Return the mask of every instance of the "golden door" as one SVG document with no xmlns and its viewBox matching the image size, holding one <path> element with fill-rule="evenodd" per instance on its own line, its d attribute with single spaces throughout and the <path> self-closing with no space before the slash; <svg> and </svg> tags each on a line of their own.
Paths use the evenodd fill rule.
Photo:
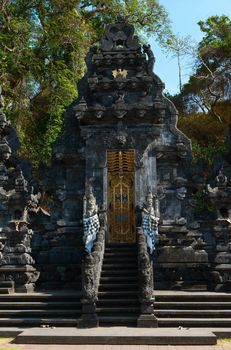
<svg viewBox="0 0 231 350">
<path fill-rule="evenodd" d="M 107 154 L 108 178 L 108 226 L 109 236 L 108 238 L 109 242 L 119 242 L 123 243 L 128 242 L 135 242 L 135 226 L 134 203 L 134 150 L 127 150 L 125 151 L 108 151 Z"/>
</svg>

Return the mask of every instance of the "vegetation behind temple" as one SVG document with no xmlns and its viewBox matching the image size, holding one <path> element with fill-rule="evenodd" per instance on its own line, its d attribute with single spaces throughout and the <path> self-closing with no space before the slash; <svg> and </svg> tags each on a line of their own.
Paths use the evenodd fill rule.
<svg viewBox="0 0 231 350">
<path fill-rule="evenodd" d="M 0 1 L 0 77 L 5 99 L 5 111 L 18 131 L 21 143 L 21 154 L 31 159 L 35 165 L 41 160 L 49 161 L 52 143 L 61 131 L 63 126 L 63 114 L 66 108 L 77 96 L 77 83 L 85 72 L 85 64 L 84 59 L 91 45 L 99 39 L 105 23 L 113 22 L 118 12 L 129 16 L 129 21 L 134 24 L 138 33 L 155 35 L 160 44 L 164 46 L 171 41 L 172 36 L 167 14 L 163 7 L 155 0 L 133 0 L 123 1 L 119 0 L 97 1 L 55 0 L 34 0 L 29 2 L 25 0 Z M 194 72 L 190 78 L 189 83 L 183 86 L 179 94 L 171 97 L 180 112 L 180 118 L 179 127 L 193 140 L 193 149 L 195 158 L 203 157 L 210 164 L 216 152 L 225 151 L 225 139 L 230 121 L 230 87 L 231 23 L 229 18 L 225 16 L 214 16 L 199 24 L 204 36 L 197 49 L 197 55 Z"/>
<path fill-rule="evenodd" d="M 226 139 L 229 125 L 231 122 L 231 20 L 226 16 L 213 16 L 204 21 L 199 22 L 200 28 L 205 35 L 196 50 L 196 57 L 194 69 L 188 83 L 182 86 L 180 93 L 169 98 L 175 103 L 180 114 L 179 128 L 192 140 L 194 159 L 202 158 L 209 164 L 211 164 L 215 155 L 226 151 Z M 190 52 L 181 52 L 186 54 Z"/>
<path fill-rule="evenodd" d="M 5 112 L 16 128 L 21 141 L 21 154 L 31 159 L 35 164 L 42 160 L 49 160 L 52 142 L 56 139 L 63 126 L 63 114 L 66 108 L 77 96 L 77 83 L 86 70 L 84 59 L 91 45 L 98 41 L 105 23 L 111 23 L 119 13 L 130 16 L 129 21 L 136 26 L 137 31 L 147 34 L 155 33 L 157 40 L 163 41 L 170 33 L 168 18 L 164 8 L 155 0 L 129 0 L 125 1 L 117 0 L 98 1 L 58 0 L 1 0 L 0 5 L 0 82 L 2 86 L 5 99 Z"/>
</svg>

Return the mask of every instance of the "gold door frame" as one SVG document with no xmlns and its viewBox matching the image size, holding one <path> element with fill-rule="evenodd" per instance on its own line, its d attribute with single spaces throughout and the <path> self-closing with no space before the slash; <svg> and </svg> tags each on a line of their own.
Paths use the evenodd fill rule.
<svg viewBox="0 0 231 350">
<path fill-rule="evenodd" d="M 108 231 L 108 242 L 118 242 L 122 243 L 131 242 L 135 242 L 135 232 L 134 193 L 134 170 L 135 150 L 120 150 L 122 151 L 114 150 L 107 150 L 107 157 L 108 179 Z"/>
</svg>

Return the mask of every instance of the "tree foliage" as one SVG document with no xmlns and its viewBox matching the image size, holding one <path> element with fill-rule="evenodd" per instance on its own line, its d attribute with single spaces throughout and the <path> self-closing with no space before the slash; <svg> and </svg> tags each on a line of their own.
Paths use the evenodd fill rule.
<svg viewBox="0 0 231 350">
<path fill-rule="evenodd" d="M 194 47 L 187 42 L 181 46 L 181 55 L 186 54 L 194 58 L 195 64 L 193 72 L 187 84 L 183 85 L 180 93 L 169 97 L 175 104 L 180 114 L 180 119 L 179 126 L 192 141 L 193 147 L 193 152 L 195 159 L 202 158 L 209 164 L 211 164 L 215 155 L 221 152 L 225 152 L 225 143 L 228 127 L 231 121 L 231 116 L 230 112 L 231 108 L 231 21 L 228 17 L 224 16 L 213 16 L 204 21 L 198 23 L 204 35 L 197 47 Z"/>
<path fill-rule="evenodd" d="M 103 30 L 104 24 L 112 22 L 119 13 L 130 17 L 130 22 L 134 24 L 138 32 L 153 35 L 161 42 L 170 32 L 167 14 L 157 0 L 114 0 L 100 1 L 94 0 L 90 1 L 66 0 L 0 0 L 0 83 L 3 89 L 6 103 L 5 111 L 18 131 L 21 142 L 21 153 L 36 162 L 49 158 L 52 143 L 60 132 L 63 124 L 63 114 L 66 108 L 77 96 L 77 84 L 85 71 L 85 64 L 84 59 L 91 44 L 97 41 Z"/>
<path fill-rule="evenodd" d="M 190 78 L 188 84 L 186 84 L 182 90 L 182 98 L 187 112 L 194 112 L 201 111 L 210 113 L 221 122 L 222 121 L 217 109 L 218 103 L 223 101 L 230 100 L 231 94 L 231 20 L 226 16 L 213 16 L 204 21 L 199 22 L 200 28 L 204 34 L 204 36 L 197 49 L 197 57 L 195 65 L 195 71 Z"/>
</svg>

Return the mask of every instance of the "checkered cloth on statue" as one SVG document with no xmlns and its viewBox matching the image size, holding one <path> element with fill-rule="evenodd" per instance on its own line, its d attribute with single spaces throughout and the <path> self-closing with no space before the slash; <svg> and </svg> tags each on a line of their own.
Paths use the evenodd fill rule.
<svg viewBox="0 0 231 350">
<path fill-rule="evenodd" d="M 91 253 L 92 248 L 98 232 L 100 227 L 99 219 L 97 214 L 94 215 L 90 217 L 84 217 L 83 220 L 83 228 L 84 234 L 83 238 L 85 245 L 85 250 L 89 253 Z"/>
<path fill-rule="evenodd" d="M 143 216 L 143 220 L 142 225 L 145 236 L 146 234 L 147 242 L 147 246 L 149 247 L 150 251 L 151 255 L 155 249 L 156 237 L 158 234 L 158 224 L 159 218 L 158 218 L 154 216 L 149 213 L 144 213 Z"/>
</svg>

